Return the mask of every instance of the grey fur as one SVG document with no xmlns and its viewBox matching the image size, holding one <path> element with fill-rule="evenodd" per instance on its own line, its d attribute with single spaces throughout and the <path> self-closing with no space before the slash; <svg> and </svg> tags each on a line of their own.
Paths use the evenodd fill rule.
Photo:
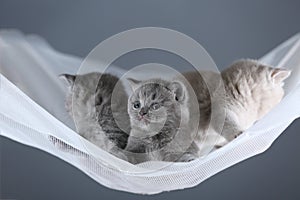
<svg viewBox="0 0 300 200">
<path fill-rule="evenodd" d="M 121 151 L 127 145 L 128 135 L 130 128 L 129 118 L 127 112 L 127 95 L 122 84 L 118 83 L 119 79 L 113 75 L 107 74 L 94 73 L 92 73 L 81 75 L 74 75 L 64 74 L 60 76 L 68 84 L 68 90 L 66 100 L 66 108 L 69 113 L 75 122 L 78 133 L 91 142 L 103 149 L 121 158 L 127 160 L 126 156 Z"/>
<path fill-rule="evenodd" d="M 153 79 L 145 81 L 140 81 L 129 79 L 134 93 L 128 98 L 123 85 L 118 82 L 118 78 L 108 74 L 93 73 L 75 76 L 65 74 L 60 76 L 65 80 L 69 88 L 66 100 L 66 108 L 75 121 L 79 134 L 103 149 L 123 159 L 133 163 L 139 163 L 152 160 L 171 161 L 183 162 L 192 160 L 206 153 L 200 152 L 203 146 L 215 146 L 220 147 L 232 140 L 260 119 L 282 100 L 284 93 L 283 82 L 290 74 L 289 70 L 269 67 L 254 60 L 241 60 L 234 63 L 220 74 L 208 71 L 196 72 L 187 72 L 183 74 L 184 78 L 178 77 L 171 82 L 159 79 Z M 133 103 L 137 101 L 141 102 L 141 108 L 133 109 Z M 215 139 L 210 141 L 206 139 L 216 135 L 222 136 L 220 141 Z M 224 113 L 224 121 L 220 122 L 221 117 L 217 113 Z M 144 113 L 144 119 L 140 119 L 139 112 Z M 150 108 L 154 104 L 158 105 L 157 110 Z M 215 128 L 224 123 L 223 129 Z M 194 126 L 195 121 L 199 125 L 199 129 Z M 212 108 L 217 110 L 213 116 Z M 210 122 L 213 128 L 209 129 Z"/>
<path fill-rule="evenodd" d="M 217 73 L 210 71 L 194 71 L 183 73 L 183 77 L 176 77 L 179 79 L 186 85 L 190 85 L 191 87 L 188 91 L 190 97 L 193 92 L 195 95 L 195 99 L 188 100 L 188 108 L 189 112 L 193 112 L 189 117 L 195 121 L 198 119 L 199 128 L 195 138 L 195 142 L 199 149 L 199 156 L 205 156 L 215 148 L 215 145 L 219 145 L 224 143 L 224 138 L 220 136 L 223 127 L 222 124 L 224 122 L 225 114 L 220 108 L 223 108 L 224 104 L 225 104 L 224 99 L 225 93 L 223 85 L 223 81 L 221 75 Z M 200 114 L 200 117 L 196 116 Z"/>
<path fill-rule="evenodd" d="M 131 123 L 131 131 L 127 146 L 125 150 L 134 154 L 130 158 L 132 163 L 139 163 L 151 160 L 155 160 L 179 162 L 191 161 L 197 157 L 197 148 L 193 141 L 191 135 L 183 121 L 188 121 L 188 119 L 182 120 L 181 117 L 188 118 L 184 115 L 182 115 L 182 107 L 186 107 L 184 100 L 187 98 L 184 86 L 178 82 L 170 82 L 159 79 L 153 79 L 141 82 L 129 78 L 134 93 L 129 97 L 128 106 L 128 111 Z M 136 103 L 140 105 L 139 107 L 135 107 Z M 157 105 L 157 110 L 152 107 Z"/>
</svg>

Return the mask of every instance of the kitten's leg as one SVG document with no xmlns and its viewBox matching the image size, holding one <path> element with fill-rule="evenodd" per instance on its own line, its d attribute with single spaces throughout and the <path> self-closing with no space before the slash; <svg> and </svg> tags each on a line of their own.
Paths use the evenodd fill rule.
<svg viewBox="0 0 300 200">
<path fill-rule="evenodd" d="M 233 123 L 231 127 L 228 127 L 222 131 L 221 136 L 224 136 L 222 137 L 226 138 L 227 142 L 229 142 L 235 139 L 244 132 L 234 127 L 234 125 Z"/>
<path fill-rule="evenodd" d="M 185 153 L 175 162 L 189 162 L 194 160 L 198 158 L 198 156 L 192 153 Z"/>
<path fill-rule="evenodd" d="M 223 127 L 221 134 L 225 139 L 229 142 L 233 140 L 239 136 L 243 131 L 240 124 L 239 120 L 240 120 L 236 114 L 232 111 L 228 109 L 226 109 L 226 116 Z"/>
<path fill-rule="evenodd" d="M 110 149 L 109 153 L 110 153 L 116 157 L 123 160 L 128 161 L 128 156 L 126 154 L 125 150 L 115 147 L 111 149 Z"/>
<path fill-rule="evenodd" d="M 200 151 L 196 143 L 194 141 L 188 149 L 179 160 L 179 162 L 189 162 L 198 158 L 199 158 L 199 155 Z"/>
<path fill-rule="evenodd" d="M 133 163 L 131 164 L 136 164 L 148 161 L 151 160 L 148 158 L 152 157 L 153 158 L 156 156 L 152 155 L 152 152 L 146 152 L 146 145 L 143 143 L 145 142 L 133 137 L 129 137 L 128 140 L 127 144 L 124 150 L 125 155 L 127 156 L 128 162 Z"/>
<path fill-rule="evenodd" d="M 198 147 L 195 142 L 193 142 L 188 149 L 184 152 L 166 152 L 165 155 L 164 154 L 162 158 L 164 161 L 175 162 L 189 162 L 198 158 L 199 158 L 199 151 Z"/>
</svg>

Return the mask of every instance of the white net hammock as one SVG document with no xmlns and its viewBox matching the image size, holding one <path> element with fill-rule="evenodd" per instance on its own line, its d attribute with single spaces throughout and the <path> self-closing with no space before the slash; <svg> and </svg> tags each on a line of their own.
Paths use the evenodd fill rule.
<svg viewBox="0 0 300 200">
<path fill-rule="evenodd" d="M 186 163 L 172 163 L 167 165 L 163 162 L 150 162 L 134 165 L 119 159 L 95 146 L 81 137 L 73 130 L 74 126 L 64 108 L 65 89 L 58 78 L 59 74 L 65 73 L 76 74 L 83 59 L 60 53 L 51 48 L 45 41 L 36 36 L 26 36 L 16 31 L 10 31 L 2 30 L 0 36 L 0 135 L 47 152 L 73 165 L 99 183 L 110 188 L 135 193 L 152 194 L 160 192 L 193 187 L 219 172 L 243 160 L 267 150 L 274 141 L 294 120 L 300 116 L 300 34 L 291 38 L 260 59 L 261 62 L 275 66 L 291 69 L 292 73 L 285 85 L 285 96 L 279 105 L 239 137 L 223 147 L 199 159 Z M 112 68 L 111 72 L 115 74 L 122 72 L 120 68 Z M 58 145 L 64 146 L 63 150 Z M 56 141 L 56 146 L 52 144 Z M 150 170 L 155 168 L 160 170 Z"/>
</svg>

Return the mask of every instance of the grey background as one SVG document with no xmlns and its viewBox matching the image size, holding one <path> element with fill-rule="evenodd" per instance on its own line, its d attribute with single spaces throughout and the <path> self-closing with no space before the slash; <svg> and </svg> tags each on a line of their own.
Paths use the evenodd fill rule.
<svg viewBox="0 0 300 200">
<path fill-rule="evenodd" d="M 15 28 L 27 33 L 34 33 L 43 36 L 56 50 L 80 56 L 84 56 L 101 41 L 112 35 L 131 28 L 147 26 L 155 26 L 169 28 L 185 33 L 203 45 L 221 69 L 237 58 L 258 58 L 294 34 L 300 31 L 300 2 L 290 0 L 282 1 L 278 0 L 266 1 L 257 0 L 247 1 L 230 0 L 226 1 L 181 1 L 177 0 L 125 1 L 56 1 L 52 0 L 42 1 L 26 0 L 28 1 L 0 0 L 0 28 Z M 299 155 L 300 149 L 300 123 L 297 119 L 271 147 L 268 151 L 238 164 L 220 173 L 194 188 L 181 191 L 167 192 L 153 196 L 142 196 L 111 190 L 96 183 L 81 172 L 68 164 L 48 154 L 0 137 L 1 162 L 0 169 L 1 176 L 0 199 L 24 199 L 28 200 L 41 199 L 106 199 L 110 198 L 129 199 L 223 199 L 300 199 L 300 159 Z M 162 54 L 153 52 L 137 52 L 117 61 L 119 65 L 126 67 L 151 61 L 177 65 L 183 62 L 166 53 Z"/>
</svg>

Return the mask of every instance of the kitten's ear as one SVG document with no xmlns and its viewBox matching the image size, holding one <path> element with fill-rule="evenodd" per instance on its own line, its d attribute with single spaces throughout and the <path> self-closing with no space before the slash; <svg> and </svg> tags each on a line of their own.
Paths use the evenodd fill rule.
<svg viewBox="0 0 300 200">
<path fill-rule="evenodd" d="M 272 70 L 271 74 L 271 78 L 275 84 L 278 84 L 282 82 L 287 78 L 290 76 L 291 72 L 290 70 L 286 69 L 284 69 L 276 68 Z"/>
<path fill-rule="evenodd" d="M 131 78 L 127 78 L 128 82 L 129 80 L 129 85 L 130 85 L 133 91 L 135 91 L 139 86 L 141 82 L 141 81 Z"/>
<path fill-rule="evenodd" d="M 76 77 L 76 75 L 65 74 L 61 74 L 60 76 L 59 74 L 59 78 L 63 81 L 64 81 L 64 82 L 67 86 L 68 87 L 72 87 L 73 83 L 74 84 Z"/>
<path fill-rule="evenodd" d="M 185 99 L 185 88 L 182 83 L 178 82 L 174 81 L 176 82 L 172 82 L 169 86 L 169 90 L 170 88 L 171 92 L 172 90 L 175 96 L 175 100 L 179 102 L 183 102 Z"/>
</svg>

